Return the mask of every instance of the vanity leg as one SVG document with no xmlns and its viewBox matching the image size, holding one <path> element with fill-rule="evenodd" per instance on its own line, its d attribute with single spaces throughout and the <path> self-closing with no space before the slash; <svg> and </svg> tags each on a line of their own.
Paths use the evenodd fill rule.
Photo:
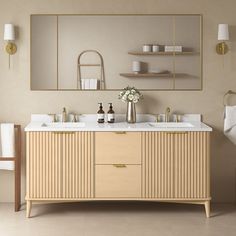
<svg viewBox="0 0 236 236">
<path fill-rule="evenodd" d="M 30 216 L 32 205 L 32 201 L 28 200 L 27 199 L 26 208 L 26 217 L 29 218 L 30 218 Z"/>
<path fill-rule="evenodd" d="M 210 201 L 205 201 L 204 205 L 205 207 L 206 217 L 209 218 L 210 218 Z"/>
</svg>

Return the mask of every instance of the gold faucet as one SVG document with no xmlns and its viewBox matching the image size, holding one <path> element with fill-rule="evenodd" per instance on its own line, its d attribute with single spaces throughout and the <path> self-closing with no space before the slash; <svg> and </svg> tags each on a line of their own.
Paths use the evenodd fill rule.
<svg viewBox="0 0 236 236">
<path fill-rule="evenodd" d="M 77 122 L 77 115 L 73 113 L 72 116 L 73 116 L 72 121 L 73 122 Z"/>
<path fill-rule="evenodd" d="M 171 108 L 167 107 L 165 113 L 165 122 L 169 122 L 170 120 L 170 109 Z"/>
<path fill-rule="evenodd" d="M 57 121 L 56 116 L 56 114 L 47 114 L 52 117 L 52 122 L 56 122 Z"/>
<path fill-rule="evenodd" d="M 156 116 L 156 122 L 161 122 L 161 116 L 162 115 L 158 114 Z"/>
<path fill-rule="evenodd" d="M 65 106 L 63 109 L 62 116 L 62 122 L 66 122 L 67 120 L 67 114 Z"/>
</svg>

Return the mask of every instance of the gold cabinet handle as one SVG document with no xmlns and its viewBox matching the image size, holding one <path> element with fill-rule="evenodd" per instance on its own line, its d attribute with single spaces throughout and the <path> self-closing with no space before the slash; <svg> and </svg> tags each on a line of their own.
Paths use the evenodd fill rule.
<svg viewBox="0 0 236 236">
<path fill-rule="evenodd" d="M 187 134 L 189 132 L 185 131 L 174 131 L 170 132 L 165 132 L 168 134 Z"/>
<path fill-rule="evenodd" d="M 47 114 L 53 118 L 53 122 L 56 122 L 57 121 L 56 116 L 56 114 Z"/>
<path fill-rule="evenodd" d="M 119 168 L 125 168 L 127 166 L 124 164 L 113 164 L 114 167 Z"/>
<path fill-rule="evenodd" d="M 116 131 L 115 134 L 126 134 L 126 132 L 124 131 Z"/>
<path fill-rule="evenodd" d="M 76 132 L 66 131 L 53 131 L 53 134 L 73 134 Z"/>
</svg>

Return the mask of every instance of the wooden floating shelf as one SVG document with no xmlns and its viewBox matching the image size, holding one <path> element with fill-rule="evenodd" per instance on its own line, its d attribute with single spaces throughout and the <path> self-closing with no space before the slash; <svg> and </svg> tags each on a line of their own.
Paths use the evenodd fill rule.
<svg viewBox="0 0 236 236">
<path fill-rule="evenodd" d="M 199 54 L 199 52 L 149 52 L 129 51 L 131 52 L 127 52 L 129 53 L 127 54 L 141 56 L 160 55 L 166 56 L 173 55 L 171 56 L 176 55 L 192 55 Z"/>
<path fill-rule="evenodd" d="M 157 77 L 155 78 L 160 77 L 173 77 L 173 73 L 136 73 L 138 74 L 132 73 L 120 73 L 120 76 L 131 78 L 138 78 Z"/>
</svg>

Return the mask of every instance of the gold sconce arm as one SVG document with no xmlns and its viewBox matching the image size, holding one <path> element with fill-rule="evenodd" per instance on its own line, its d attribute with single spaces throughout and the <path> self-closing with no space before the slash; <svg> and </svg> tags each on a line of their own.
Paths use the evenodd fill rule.
<svg viewBox="0 0 236 236">
<path fill-rule="evenodd" d="M 9 70 L 10 68 L 10 56 L 16 53 L 17 51 L 17 47 L 15 43 L 8 41 L 7 46 L 6 44 L 5 49 L 9 56 Z"/>
<path fill-rule="evenodd" d="M 216 46 L 216 50 L 217 54 L 221 55 L 225 55 L 229 50 L 228 45 L 224 42 L 220 42 L 222 43 L 218 43 Z"/>
<path fill-rule="evenodd" d="M 13 42 L 8 42 L 5 48 L 6 52 L 11 55 L 15 54 L 17 50 L 17 48 L 16 44 L 12 43 Z"/>
</svg>

